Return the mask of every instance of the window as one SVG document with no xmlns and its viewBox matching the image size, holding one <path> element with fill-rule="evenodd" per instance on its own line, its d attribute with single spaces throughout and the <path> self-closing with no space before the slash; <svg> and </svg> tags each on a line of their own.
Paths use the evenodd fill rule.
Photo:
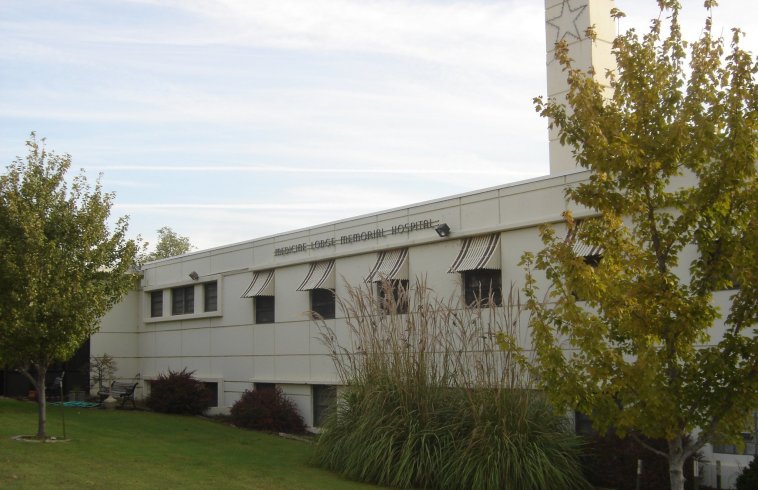
<svg viewBox="0 0 758 490">
<path fill-rule="evenodd" d="M 255 391 L 269 390 L 273 390 L 277 388 L 275 383 L 254 383 L 254 387 Z"/>
<path fill-rule="evenodd" d="M 210 398 L 209 407 L 219 407 L 218 401 L 219 397 L 218 396 L 218 382 L 202 382 L 202 383 Z"/>
<path fill-rule="evenodd" d="M 315 317 L 319 317 L 323 319 L 331 319 L 335 318 L 335 309 L 336 301 L 334 292 L 330 289 L 312 289 L 310 292 L 311 306 L 311 310 L 314 316 Z"/>
<path fill-rule="evenodd" d="M 745 428 L 743 428 L 741 435 L 744 442 L 744 446 L 735 444 L 713 444 L 713 453 L 729 454 L 758 455 L 758 412 L 754 412 L 752 418 Z"/>
<path fill-rule="evenodd" d="M 593 429 L 590 417 L 578 411 L 575 411 L 575 433 L 582 436 L 591 437 L 598 433 Z"/>
<path fill-rule="evenodd" d="M 204 311 L 209 312 L 213 311 L 217 311 L 217 281 L 212 282 L 204 283 Z"/>
<path fill-rule="evenodd" d="M 313 425 L 316 427 L 321 427 L 332 408 L 336 406 L 336 386 L 324 385 L 313 385 L 312 389 L 313 401 Z"/>
<path fill-rule="evenodd" d="M 158 291 L 154 291 L 150 293 L 150 305 L 151 317 L 159 317 L 163 316 L 163 291 L 162 290 Z"/>
<path fill-rule="evenodd" d="M 585 255 L 582 257 L 584 264 L 585 264 L 593 268 L 593 270 L 598 268 L 602 260 L 603 256 L 601 253 L 591 253 L 593 254 Z M 587 297 L 583 294 L 580 294 L 577 290 L 572 290 L 571 293 L 577 301 L 586 301 Z"/>
<path fill-rule="evenodd" d="M 254 298 L 255 320 L 256 324 L 275 323 L 275 296 L 258 296 Z"/>
<path fill-rule="evenodd" d="M 178 315 L 194 313 L 194 285 L 189 286 L 174 288 L 171 290 L 172 294 L 172 315 Z"/>
<path fill-rule="evenodd" d="M 594 254 L 590 255 L 587 255 L 583 257 L 584 263 L 594 268 L 598 267 L 602 259 L 602 254 Z"/>
<path fill-rule="evenodd" d="M 404 314 L 408 313 L 408 294 L 409 280 L 396 280 L 377 282 L 379 303 L 382 310 L 385 314 L 389 314 L 393 313 Z"/>
<path fill-rule="evenodd" d="M 486 269 L 477 269 L 464 272 L 464 293 L 465 301 L 468 306 L 479 306 L 486 307 L 490 306 L 490 298 L 493 302 L 493 306 L 502 306 L 502 282 L 500 270 Z"/>
</svg>

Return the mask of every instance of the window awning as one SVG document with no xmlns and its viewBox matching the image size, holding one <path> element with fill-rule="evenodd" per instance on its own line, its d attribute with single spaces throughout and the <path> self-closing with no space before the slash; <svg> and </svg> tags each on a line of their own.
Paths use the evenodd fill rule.
<svg viewBox="0 0 758 490">
<path fill-rule="evenodd" d="M 297 289 L 299 291 L 307 291 L 317 289 L 329 289 L 334 290 L 336 286 L 335 272 L 334 267 L 335 263 L 333 259 L 326 261 L 321 261 L 312 263 L 308 273 L 302 283 Z"/>
<path fill-rule="evenodd" d="M 497 270 L 501 269 L 500 246 L 500 233 L 490 235 L 466 238 L 463 243 L 459 252 L 448 272 L 450 273 L 461 272 L 480 269 L 493 269 Z"/>
<path fill-rule="evenodd" d="M 274 270 L 270 270 L 264 271 L 255 272 L 251 283 L 241 297 L 244 298 L 251 298 L 259 296 L 274 296 Z"/>
<path fill-rule="evenodd" d="M 408 249 L 396 249 L 379 253 L 376 263 L 371 271 L 365 280 L 366 283 L 380 281 L 384 279 L 389 280 L 408 280 L 409 272 L 407 260 Z"/>
<path fill-rule="evenodd" d="M 566 243 L 573 243 L 572 248 L 575 255 L 579 257 L 587 257 L 602 256 L 605 247 L 590 245 L 579 239 L 576 235 L 581 226 L 584 221 L 577 221 L 573 230 L 566 235 Z"/>
</svg>

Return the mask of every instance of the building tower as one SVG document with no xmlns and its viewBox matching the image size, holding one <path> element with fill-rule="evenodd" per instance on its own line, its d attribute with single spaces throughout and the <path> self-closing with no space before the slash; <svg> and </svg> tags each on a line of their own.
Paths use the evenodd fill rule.
<svg viewBox="0 0 758 490">
<path fill-rule="evenodd" d="M 563 39 L 568 43 L 570 55 L 578 69 L 585 70 L 594 67 L 597 81 L 607 84 L 605 76 L 606 70 L 615 67 L 615 61 L 611 53 L 612 42 L 616 34 L 615 24 L 609 13 L 614 6 L 614 0 L 545 0 L 547 93 L 549 98 L 554 98 L 559 101 L 564 99 L 568 89 L 566 75 L 554 56 L 555 44 Z M 550 175 L 558 175 L 576 171 L 578 168 L 569 148 L 560 145 L 557 130 L 551 130 L 549 147 Z M 594 26 L 598 37 L 594 42 L 586 37 L 585 33 L 588 27 Z"/>
</svg>

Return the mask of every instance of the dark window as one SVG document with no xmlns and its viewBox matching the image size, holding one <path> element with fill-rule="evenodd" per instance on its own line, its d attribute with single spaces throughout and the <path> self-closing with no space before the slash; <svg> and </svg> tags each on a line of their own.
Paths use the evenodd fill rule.
<svg viewBox="0 0 758 490">
<path fill-rule="evenodd" d="M 311 303 L 311 310 L 315 317 L 319 317 L 323 319 L 331 319 L 335 318 L 335 307 L 336 301 L 334 292 L 329 289 L 314 289 L 310 291 Z"/>
<path fill-rule="evenodd" d="M 378 283 L 378 293 L 379 301 L 382 311 L 388 314 L 394 313 L 405 314 L 408 312 L 408 292 L 409 280 L 390 280 L 384 281 Z"/>
<path fill-rule="evenodd" d="M 255 318 L 256 324 L 275 323 L 275 296 L 258 296 L 254 298 Z"/>
<path fill-rule="evenodd" d="M 313 399 L 313 425 L 316 427 L 321 427 L 326 417 L 329 413 L 336 405 L 336 387 L 327 385 L 313 385 L 312 389 Z"/>
<path fill-rule="evenodd" d="M 594 254 L 592 255 L 588 255 L 583 257 L 584 263 L 591 266 L 591 267 L 596 268 L 598 267 L 602 259 L 602 255 L 598 254 Z"/>
<path fill-rule="evenodd" d="M 194 313 L 194 285 L 176 288 L 172 288 L 172 315 L 178 315 Z"/>
<path fill-rule="evenodd" d="M 583 436 L 590 437 L 596 434 L 592 426 L 591 419 L 586 415 L 578 411 L 575 411 L 575 433 Z"/>
<path fill-rule="evenodd" d="M 275 383 L 255 383 L 254 386 L 255 391 L 269 390 L 273 390 L 277 388 Z"/>
<path fill-rule="evenodd" d="M 204 311 L 208 312 L 213 311 L 217 311 L 217 282 L 213 281 L 204 284 Z"/>
<path fill-rule="evenodd" d="M 500 270 L 482 269 L 478 269 L 464 272 L 464 285 L 465 301 L 468 306 L 480 306 L 485 307 L 490 306 L 490 300 L 492 300 L 495 306 L 502 306 L 502 282 Z"/>
<path fill-rule="evenodd" d="M 159 317 L 163 316 L 163 290 L 159 291 L 154 291 L 150 293 L 150 305 L 151 317 Z"/>
<path fill-rule="evenodd" d="M 602 259 L 602 254 L 594 254 L 590 255 L 583 256 L 583 260 L 585 264 L 595 269 L 599 266 Z M 576 291 L 572 291 L 572 294 L 577 301 L 585 301 L 587 298 L 580 294 Z"/>
<path fill-rule="evenodd" d="M 218 382 L 202 382 L 209 396 L 210 400 L 209 407 L 218 407 Z"/>
</svg>

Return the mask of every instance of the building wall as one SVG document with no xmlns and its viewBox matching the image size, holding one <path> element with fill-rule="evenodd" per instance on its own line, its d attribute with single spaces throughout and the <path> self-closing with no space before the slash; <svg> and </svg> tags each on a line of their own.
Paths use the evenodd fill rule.
<svg viewBox="0 0 758 490">
<path fill-rule="evenodd" d="M 562 188 L 584 177 L 579 174 L 518 183 L 314 227 L 147 264 L 140 286 L 103 319 L 101 332 L 92 339 L 93 356 L 108 352 L 117 359 L 120 377 L 148 380 L 167 370 L 191 369 L 202 380 L 223 380 L 222 409 L 230 406 L 255 382 L 279 383 L 297 397 L 303 397 L 302 406 L 310 406 L 302 387 L 311 384 L 333 384 L 339 381 L 326 349 L 318 339 L 318 327 L 309 317 L 309 292 L 296 290 L 314 260 L 335 259 L 336 295 L 344 297 L 349 286 L 362 284 L 377 260 L 377 252 L 408 246 L 409 276 L 422 278 L 443 298 L 461 292 L 460 275 L 447 272 L 465 237 L 491 233 L 502 233 L 501 258 L 504 285 L 519 281 L 523 274 L 517 264 L 523 251 L 535 249 L 539 244 L 536 226 L 541 223 L 558 220 L 566 206 Z M 255 272 L 274 268 L 276 323 L 255 325 L 253 299 L 240 297 L 252 280 Z M 194 285 L 194 314 L 171 315 L 171 288 Z M 218 311 L 203 312 L 202 283 L 216 280 L 218 289 Z M 332 240 L 336 244 L 282 255 L 275 255 L 276 248 Z M 155 291 L 163 291 L 163 316 L 150 318 L 150 294 Z M 384 229 L 384 236 L 340 244 L 341 237 Z M 437 223 L 447 223 L 452 231 L 449 237 L 441 238 L 433 231 Z M 335 330 L 346 331 L 338 308 L 336 319 L 326 321 Z M 420 230 L 402 228 L 421 221 Z M 200 278 L 195 281 L 188 276 L 193 270 Z"/>
<path fill-rule="evenodd" d="M 501 234 L 500 258 L 504 290 L 522 285 L 523 271 L 518 265 L 522 253 L 539 249 L 538 225 L 552 222 L 562 234 L 561 214 L 566 208 L 563 189 L 587 177 L 587 172 L 550 177 L 485 190 L 296 231 L 146 264 L 139 290 L 132 293 L 104 318 L 102 331 L 93 338 L 92 355 L 108 352 L 117 359 L 120 377 L 148 380 L 167 370 L 191 369 L 199 379 L 223 382 L 220 409 L 229 408 L 255 381 L 285 385 L 332 384 L 339 382 L 325 347 L 320 343 L 318 325 L 309 318 L 309 292 L 296 290 L 306 275 L 313 260 L 335 259 L 336 295 L 346 297 L 348 287 L 363 284 L 380 251 L 408 246 L 409 278 L 422 278 L 442 298 L 462 294 L 460 275 L 447 273 L 465 237 L 494 233 Z M 256 325 L 252 298 L 241 298 L 257 271 L 274 269 L 275 323 Z M 171 288 L 194 285 L 194 314 L 171 315 Z M 216 280 L 218 291 L 217 311 L 203 312 L 203 283 Z M 150 294 L 155 291 L 163 291 L 163 316 L 150 318 Z M 340 243 L 340 238 L 383 228 L 385 236 L 349 243 Z M 335 245 L 308 247 L 298 252 L 276 255 L 276 249 L 334 239 Z M 347 331 L 338 307 L 336 318 L 325 322 L 339 333 Z M 448 238 L 439 238 L 433 228 L 439 223 L 447 223 L 452 231 Z M 726 312 L 729 292 L 717 292 L 714 299 Z M 392 229 L 421 221 L 421 228 L 392 234 Z M 724 332 L 720 324 L 714 331 L 714 341 Z M 190 272 L 198 273 L 198 281 L 189 277 Z"/>
</svg>

